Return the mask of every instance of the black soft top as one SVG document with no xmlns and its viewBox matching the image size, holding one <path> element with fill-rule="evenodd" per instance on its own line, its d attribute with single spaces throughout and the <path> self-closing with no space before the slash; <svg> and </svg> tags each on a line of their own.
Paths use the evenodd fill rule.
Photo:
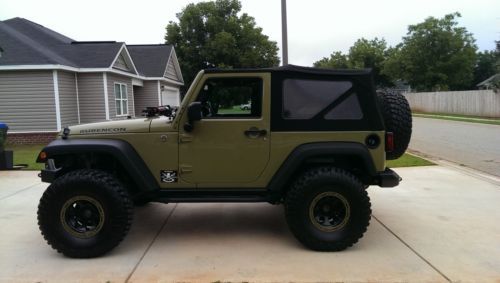
<svg viewBox="0 0 500 283">
<path fill-rule="evenodd" d="M 331 69 L 308 67 L 292 65 L 287 65 L 285 66 L 269 68 L 252 68 L 230 69 L 221 69 L 217 68 L 207 69 L 204 70 L 205 73 L 237 73 L 260 72 L 283 73 L 300 73 L 312 75 L 371 75 L 372 69 Z"/>
<path fill-rule="evenodd" d="M 206 69 L 204 73 L 218 73 L 222 74 L 233 73 L 258 73 L 262 72 L 271 73 L 271 131 L 377 131 L 384 130 L 383 120 L 377 105 L 375 88 L 372 71 L 371 69 L 327 69 L 306 67 L 290 65 L 280 67 L 272 68 L 238 69 Z M 284 87 L 285 81 L 315 81 L 317 82 L 328 81 L 349 82 L 353 85 L 336 100 L 326 106 L 313 117 L 292 119 L 287 118 L 287 110 L 284 102 L 288 96 L 289 98 L 293 89 L 286 90 Z M 343 113 L 352 113 L 355 107 L 361 112 L 358 118 L 341 118 L 334 120 L 325 119 L 325 115 L 335 108 L 339 109 L 343 107 Z M 351 97 L 355 97 L 356 103 L 342 106 L 342 103 Z"/>
</svg>

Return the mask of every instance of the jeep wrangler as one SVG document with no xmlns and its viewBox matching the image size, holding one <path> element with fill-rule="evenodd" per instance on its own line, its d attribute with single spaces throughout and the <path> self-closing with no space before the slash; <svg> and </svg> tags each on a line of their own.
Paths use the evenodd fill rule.
<svg viewBox="0 0 500 283">
<path fill-rule="evenodd" d="M 131 226 L 134 205 L 143 205 L 149 202 L 173 203 L 184 202 L 265 202 L 284 205 L 286 220 L 291 231 L 303 246 L 320 251 L 340 251 L 355 244 L 365 233 L 371 217 L 371 204 L 366 190 L 368 186 L 396 187 L 402 178 L 386 166 L 386 159 L 396 159 L 404 153 L 410 140 L 412 123 L 409 105 L 401 94 L 388 91 L 377 93 L 370 70 L 333 70 L 287 66 L 267 69 L 218 70 L 214 69 L 199 71 L 179 107 L 148 107 L 143 118 L 110 121 L 66 127 L 57 138 L 40 152 L 37 161 L 46 165 L 40 174 L 42 181 L 51 183 L 42 196 L 38 208 L 38 224 L 44 238 L 57 251 L 69 257 L 95 257 L 110 251 L 122 241 Z"/>
</svg>

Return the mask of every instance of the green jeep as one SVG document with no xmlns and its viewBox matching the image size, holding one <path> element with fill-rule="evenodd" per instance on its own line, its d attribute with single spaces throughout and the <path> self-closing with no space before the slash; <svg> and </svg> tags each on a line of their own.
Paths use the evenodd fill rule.
<svg viewBox="0 0 500 283">
<path fill-rule="evenodd" d="M 95 257 L 110 251 L 125 237 L 131 225 L 134 205 L 143 205 L 149 202 L 173 203 L 184 202 L 267 202 L 271 204 L 284 204 L 287 222 L 291 231 L 304 246 L 318 251 L 339 251 L 351 246 L 359 240 L 368 227 L 371 216 L 371 204 L 366 190 L 367 186 L 396 187 L 402 179 L 386 166 L 386 159 L 396 159 L 406 151 L 411 135 L 411 113 L 407 102 L 401 94 L 390 92 L 376 92 L 370 70 L 332 70 L 288 66 L 271 69 L 223 70 L 205 70 L 199 72 L 179 107 L 151 107 L 146 109 L 144 118 L 121 120 L 74 126 L 64 129 L 58 138 L 40 152 L 37 161 L 46 165 L 40 174 L 42 181 L 51 183 L 41 198 L 38 210 L 38 223 L 43 236 L 53 248 L 69 257 Z M 241 104 L 251 104 L 243 109 Z"/>
</svg>

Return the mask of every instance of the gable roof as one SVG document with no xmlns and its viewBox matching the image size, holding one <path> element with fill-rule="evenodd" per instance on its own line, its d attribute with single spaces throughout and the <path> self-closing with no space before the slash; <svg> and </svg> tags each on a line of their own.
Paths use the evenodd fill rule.
<svg viewBox="0 0 500 283">
<path fill-rule="evenodd" d="M 481 82 L 476 85 L 478 87 L 487 87 L 491 85 L 495 80 L 500 79 L 500 73 L 496 73 L 498 74 L 493 75 L 485 80 Z"/>
<path fill-rule="evenodd" d="M 182 76 L 177 80 L 164 77 L 169 60 L 174 60 L 175 69 L 180 69 L 172 46 L 164 44 L 152 45 L 126 45 L 122 42 L 110 41 L 77 41 L 38 24 L 22 18 L 14 18 L 0 22 L 0 69 L 19 69 L 52 68 L 81 69 L 106 69 L 110 71 L 115 71 L 144 78 L 148 77 L 170 81 L 175 84 L 183 84 Z M 118 65 L 124 61 L 127 70 L 117 67 L 117 60 L 121 60 Z M 79 70 L 83 71 L 96 71 L 94 70 Z"/>
<path fill-rule="evenodd" d="M 151 77 L 163 77 L 164 73 L 166 69 L 169 58 L 172 51 L 172 46 L 164 44 L 160 44 L 156 45 L 127 45 L 127 48 L 132 58 L 139 73 L 144 76 Z"/>
</svg>

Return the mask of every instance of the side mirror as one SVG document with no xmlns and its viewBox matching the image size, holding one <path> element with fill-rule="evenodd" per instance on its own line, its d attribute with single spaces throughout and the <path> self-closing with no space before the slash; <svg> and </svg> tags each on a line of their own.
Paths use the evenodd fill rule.
<svg viewBox="0 0 500 283">
<path fill-rule="evenodd" d="M 201 102 L 192 102 L 188 107 L 187 111 L 188 121 L 184 126 L 184 130 L 187 132 L 191 132 L 194 128 L 194 122 L 197 121 L 201 120 L 202 116 L 201 114 L 202 108 Z"/>
</svg>

